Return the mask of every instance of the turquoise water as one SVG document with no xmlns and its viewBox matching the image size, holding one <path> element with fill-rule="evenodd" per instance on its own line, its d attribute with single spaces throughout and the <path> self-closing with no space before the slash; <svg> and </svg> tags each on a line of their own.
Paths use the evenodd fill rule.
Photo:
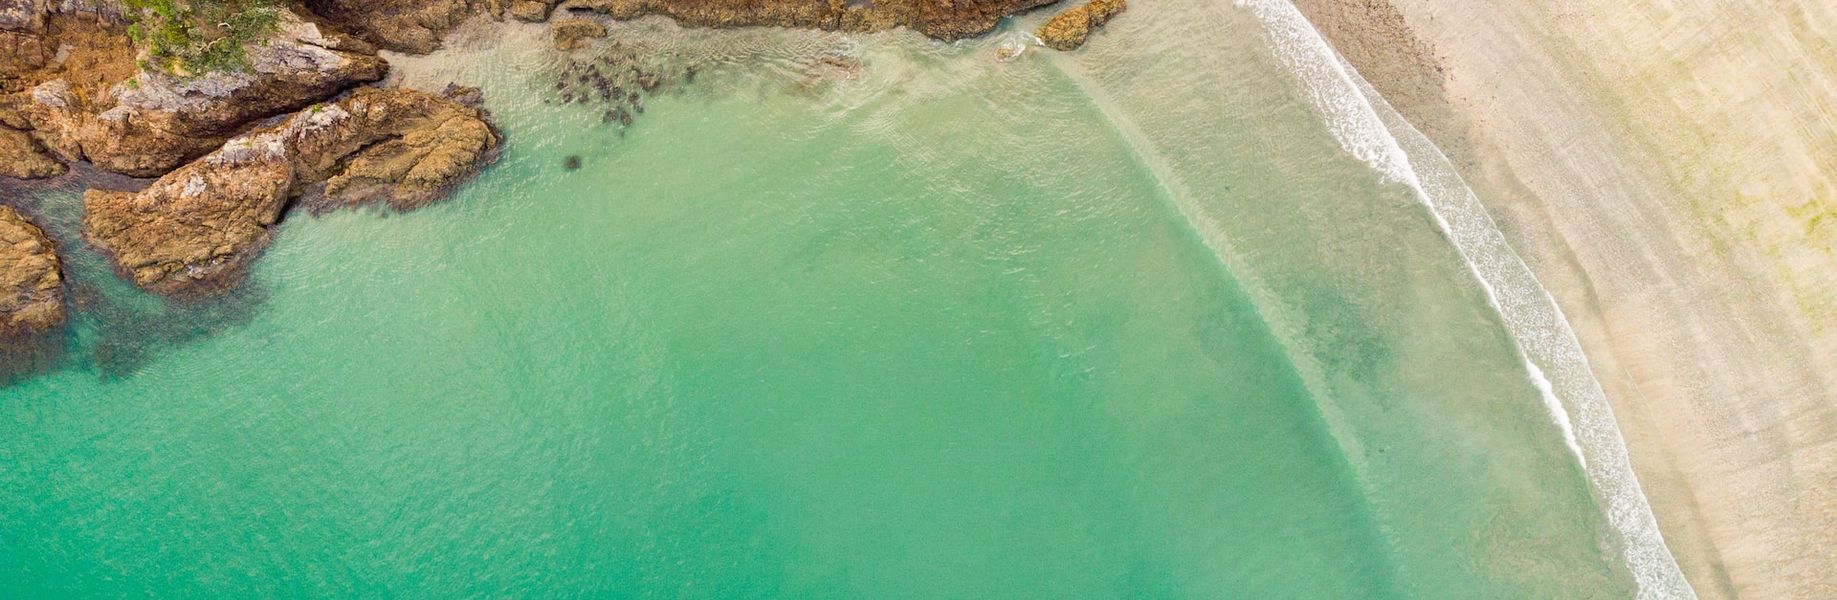
<svg viewBox="0 0 1837 600">
<path fill-rule="evenodd" d="M 480 84 L 511 141 L 503 159 L 446 203 L 407 215 L 290 216 L 243 291 L 217 302 L 171 306 L 125 289 L 93 255 L 79 254 L 72 274 L 90 288 L 60 366 L 0 391 L 0 596 L 1187 597 L 1610 597 L 1631 595 L 1631 582 L 1586 481 L 1459 257 L 1408 193 L 1341 151 L 1277 64 L 1253 20 L 1226 5 L 1172 0 L 1134 8 L 1080 54 L 995 59 L 1014 31 L 951 46 L 903 33 L 863 36 L 778 31 L 698 32 L 647 19 L 614 32 L 671 60 L 712 61 L 707 75 L 658 97 L 623 135 L 588 110 L 540 102 L 554 56 L 536 28 L 456 41 L 449 56 L 402 61 L 411 85 Z M 71 230 L 75 195 L 57 189 L 38 194 L 55 229 Z"/>
</svg>

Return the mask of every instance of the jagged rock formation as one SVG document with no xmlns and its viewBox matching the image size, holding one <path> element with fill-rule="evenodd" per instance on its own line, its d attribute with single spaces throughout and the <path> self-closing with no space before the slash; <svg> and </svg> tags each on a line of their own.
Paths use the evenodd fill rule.
<svg viewBox="0 0 1837 600">
<path fill-rule="evenodd" d="M 410 210 L 431 202 L 493 157 L 500 140 L 479 109 L 415 90 L 363 87 L 334 102 L 302 110 L 276 125 L 233 138 L 217 150 L 161 178 L 140 192 L 90 190 L 85 195 L 84 236 L 114 259 L 119 271 L 138 285 L 155 292 L 179 295 L 206 295 L 223 291 L 237 282 L 249 263 L 266 245 L 290 200 L 317 183 L 324 182 L 322 204 L 341 207 L 380 201 L 398 210 Z M 457 88 L 451 96 L 473 95 Z"/>
<path fill-rule="evenodd" d="M 0 0 L 0 92 L 10 93 L 18 91 L 22 86 L 19 80 L 25 74 L 43 67 L 52 56 L 56 48 L 48 48 L 41 38 L 46 29 L 46 16 L 32 0 Z"/>
<path fill-rule="evenodd" d="M 1068 51 L 1081 47 L 1086 41 L 1093 30 L 1104 25 L 1107 21 L 1127 8 L 1126 0 L 1093 0 L 1086 4 L 1066 11 L 1056 16 L 1040 27 L 1036 32 L 1036 36 L 1046 45 L 1057 50 Z"/>
<path fill-rule="evenodd" d="M 512 17 L 525 22 L 540 22 L 548 19 L 551 11 L 555 4 L 555 0 L 514 0 L 510 6 L 509 12 Z"/>
<path fill-rule="evenodd" d="M 150 70 L 140 70 L 107 86 L 74 84 L 67 76 L 44 80 L 0 105 L 0 122 L 33 132 L 33 137 L 64 161 L 86 160 L 103 170 L 142 177 L 159 175 L 208 152 L 256 120 L 282 114 L 329 97 L 357 84 L 381 79 L 387 64 L 358 42 L 324 34 L 314 25 L 290 17 L 270 43 L 248 46 L 249 72 L 215 72 L 185 79 Z"/>
<path fill-rule="evenodd" d="M 607 28 L 602 24 L 594 20 L 576 17 L 555 18 L 550 26 L 556 50 L 571 50 L 581 47 L 587 39 L 602 38 L 608 35 Z"/>
<path fill-rule="evenodd" d="M 305 0 L 304 4 L 308 10 L 335 26 L 379 47 L 399 52 L 426 53 L 439 47 L 442 35 L 474 14 L 480 5 L 488 5 L 494 14 L 500 12 L 494 1 L 460 0 Z"/>
<path fill-rule="evenodd" d="M 712 27 L 763 26 L 808 27 L 833 30 L 876 31 L 904 26 L 941 40 L 957 40 L 992 30 L 1003 16 L 1052 3 L 1057 0 L 879 0 L 873 1 L 835 0 L 563 0 L 557 5 L 556 0 L 518 0 L 511 11 L 521 18 L 524 12 L 541 21 L 552 7 L 570 11 L 593 11 L 623 20 L 651 14 L 668 16 L 686 25 Z"/>
<path fill-rule="evenodd" d="M 282 126 L 295 128 L 296 165 L 303 180 L 325 182 L 320 203 L 331 206 L 354 206 L 380 202 L 397 211 L 413 210 L 434 202 L 493 158 L 503 138 L 490 126 L 485 113 L 475 106 L 481 96 L 476 88 L 451 86 L 440 95 L 405 89 L 360 88 L 318 112 L 305 111 Z"/>
<path fill-rule="evenodd" d="M 28 76 L 43 68 L 54 55 L 42 39 L 46 31 L 45 14 L 30 0 L 0 0 L 0 94 L 13 94 L 29 84 Z M 41 178 L 62 174 L 65 170 L 64 165 L 52 159 L 44 148 L 18 127 L 26 125 L 16 117 L 11 119 L 0 113 L 0 175 L 18 178 Z"/>
<path fill-rule="evenodd" d="M 63 174 L 66 170 L 65 165 L 53 159 L 45 148 L 23 131 L 0 125 L 0 175 L 24 179 L 46 178 Z"/>
<path fill-rule="evenodd" d="M 31 101 L 23 92 L 39 83 L 54 79 L 64 79 L 78 97 L 91 98 L 108 85 L 127 78 L 133 67 L 133 49 L 120 26 L 87 14 L 48 14 L 45 6 L 32 0 L 0 0 L 0 174 L 23 178 L 49 177 L 61 174 L 66 170 L 30 132 L 34 126 L 15 108 Z"/>
<path fill-rule="evenodd" d="M 62 323 L 66 317 L 60 263 L 55 253 L 55 245 L 40 228 L 28 221 L 10 206 L 0 206 L 0 339 L 21 337 L 41 332 Z"/>
</svg>

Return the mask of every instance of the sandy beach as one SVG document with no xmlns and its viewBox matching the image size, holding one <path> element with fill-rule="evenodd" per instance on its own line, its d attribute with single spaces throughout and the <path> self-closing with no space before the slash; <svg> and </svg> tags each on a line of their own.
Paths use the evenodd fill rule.
<svg viewBox="0 0 1837 600">
<path fill-rule="evenodd" d="M 1440 0 L 1299 0 L 1297 4 L 1361 74 L 1449 154 L 1571 320 L 1606 390 L 1668 545 L 1701 597 L 1837 598 L 1837 396 L 1837 127 L 1837 10 L 1822 2 L 1638 4 L 1619 0 L 1481 3 Z"/>
</svg>

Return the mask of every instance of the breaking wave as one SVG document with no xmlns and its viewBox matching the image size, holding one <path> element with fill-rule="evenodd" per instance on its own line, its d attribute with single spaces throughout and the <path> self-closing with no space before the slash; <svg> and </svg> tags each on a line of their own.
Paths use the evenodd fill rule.
<svg viewBox="0 0 1837 600">
<path fill-rule="evenodd" d="M 1479 200 L 1440 150 L 1405 120 L 1349 66 L 1289 0 L 1236 0 L 1238 6 L 1249 10 L 1266 29 L 1278 59 L 1292 73 L 1312 106 L 1320 113 L 1330 133 L 1343 148 L 1389 180 L 1407 186 L 1429 212 L 1483 288 L 1489 303 L 1501 318 L 1532 381 L 1605 507 L 1608 521 L 1621 538 L 1623 557 L 1637 584 L 1640 598 L 1695 598 L 1667 547 L 1629 461 L 1625 445 L 1603 391 L 1563 313 L 1527 266 L 1506 241 Z"/>
</svg>

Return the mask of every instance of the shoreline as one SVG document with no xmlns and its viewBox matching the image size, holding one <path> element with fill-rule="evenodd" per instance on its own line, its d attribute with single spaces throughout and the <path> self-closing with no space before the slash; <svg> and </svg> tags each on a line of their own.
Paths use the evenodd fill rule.
<svg viewBox="0 0 1837 600">
<path fill-rule="evenodd" d="M 16 56 L 0 62 L 0 150 L 8 178 L 40 179 L 62 175 L 70 165 L 91 165 L 102 171 L 153 179 L 144 190 L 91 190 L 85 193 L 84 237 L 112 257 L 120 274 L 148 291 L 171 296 L 220 294 L 236 284 L 288 207 L 321 189 L 342 196 L 319 207 L 354 206 L 382 200 L 398 211 L 431 203 L 494 157 L 499 139 L 475 91 L 446 86 L 437 96 L 378 85 L 391 71 L 379 51 L 427 56 L 451 30 L 479 19 L 550 24 L 558 51 L 574 48 L 581 37 L 605 37 L 605 22 L 658 14 L 695 27 L 780 26 L 863 32 L 905 27 L 944 41 L 986 34 L 1008 16 L 1054 4 L 1059 0 L 997 0 L 959 5 L 905 1 L 876 4 L 810 5 L 791 2 L 684 2 L 680 0 L 496 0 L 480 5 L 462 0 L 383 0 L 371 4 L 324 0 L 257 9 L 268 24 L 221 39 L 240 52 L 231 64 L 190 65 L 176 55 L 153 57 L 125 13 L 14 1 L 0 11 L 0 44 Z M 635 87 L 648 94 L 660 85 L 660 73 L 637 71 L 631 81 L 586 64 L 578 82 L 591 87 L 564 93 L 565 103 L 595 96 L 608 107 L 605 120 L 630 124 L 632 112 L 643 112 L 638 91 L 615 100 L 611 93 Z M 394 124 L 403 131 L 377 131 L 347 124 L 352 113 L 393 123 L 394 117 L 370 113 L 368 100 L 347 108 L 337 103 L 378 88 L 424 114 L 471 110 L 455 148 L 448 122 L 437 118 Z M 183 200 L 208 191 L 213 199 L 180 206 L 144 197 L 172 190 Z M 187 223 L 194 213 L 213 213 L 210 228 Z M 334 154 L 328 157 L 278 157 L 284 150 Z M 440 139 L 407 134 L 439 126 Z M 339 132 L 325 139 L 306 139 L 329 127 Z M 251 155 L 252 144 L 265 144 L 266 158 Z M 285 117 L 288 130 L 271 130 Z M 235 223 L 226 235 L 220 223 Z"/>
<path fill-rule="evenodd" d="M 1802 96 L 1767 89 L 1766 102 L 1739 103 L 1708 94 L 1679 93 L 1674 81 L 1649 82 L 1609 69 L 1642 48 L 1641 24 L 1617 23 L 1624 11 L 1579 9 L 1554 16 L 1538 8 L 1488 9 L 1432 0 L 1367 3 L 1344 0 L 1297 0 L 1297 4 L 1331 42 L 1390 102 L 1448 154 L 1570 319 L 1613 406 L 1634 465 L 1674 557 L 1700 596 L 1827 597 L 1837 592 L 1837 575 L 1818 567 L 1837 540 L 1837 503 L 1821 485 L 1837 479 L 1837 462 L 1818 453 L 1837 442 L 1837 409 L 1832 408 L 1833 317 L 1805 290 L 1837 291 L 1817 284 L 1819 237 L 1790 239 L 1792 206 L 1770 215 L 1753 209 L 1797 200 L 1787 189 L 1817 190 L 1815 152 L 1823 147 L 1816 128 L 1777 132 L 1783 147 L 1805 151 L 1804 159 L 1776 168 L 1777 156 L 1712 145 L 1694 149 L 1677 141 L 1715 136 L 1716 129 L 1750 114 L 1770 123 L 1800 114 L 1794 101 L 1818 104 L 1820 88 Z M 1771 64 L 1778 35 L 1694 40 L 1652 52 L 1651 63 L 1689 58 L 1706 43 Z M 1669 25 L 1716 29 L 1707 15 L 1667 15 Z M 1766 191 L 1746 200 L 1729 189 Z M 1708 170 L 1732 181 L 1710 186 Z"/>
<path fill-rule="evenodd" d="M 1753 106 L 1719 104 L 1712 94 L 1646 114 L 1668 85 L 1627 88 L 1602 66 L 1614 58 L 1577 50 L 1628 34 L 1593 13 L 1560 20 L 1565 28 L 1606 31 L 1594 37 L 1541 27 L 1543 8 L 1514 8 L 1509 16 L 1441 0 L 1296 0 L 1302 11 L 1384 97 L 1448 154 L 1569 318 L 1613 406 L 1635 468 L 1674 557 L 1703 596 L 1837 597 L 1837 574 L 1822 568 L 1837 540 L 1837 495 L 1818 486 L 1837 480 L 1837 380 L 1837 295 L 1837 258 L 1815 252 L 1837 226 L 1819 220 L 1828 200 L 1817 176 L 1825 146 L 1814 130 L 1783 144 L 1802 153 L 1777 169 L 1769 165 L 1778 155 L 1748 152 L 1756 141 L 1734 134 L 1718 139 L 1715 130 L 1750 112 L 1769 124 L 1791 123 L 1800 114 L 1790 101 L 1821 102 L 1774 91 Z M 431 55 L 396 58 L 389 82 L 415 78 L 414 62 L 437 63 Z M 478 14 L 448 33 L 449 54 L 477 23 L 503 24 Z M 1700 152 L 1681 150 L 1686 142 L 1737 138 L 1738 152 L 1713 145 Z M 1811 200 L 1783 208 L 1768 200 L 1799 192 Z M 1677 120 L 1707 107 L 1714 118 Z M 1739 39 L 1751 51 L 1772 38 Z M 1699 172 L 1704 165 L 1729 167 L 1710 176 Z"/>
</svg>

